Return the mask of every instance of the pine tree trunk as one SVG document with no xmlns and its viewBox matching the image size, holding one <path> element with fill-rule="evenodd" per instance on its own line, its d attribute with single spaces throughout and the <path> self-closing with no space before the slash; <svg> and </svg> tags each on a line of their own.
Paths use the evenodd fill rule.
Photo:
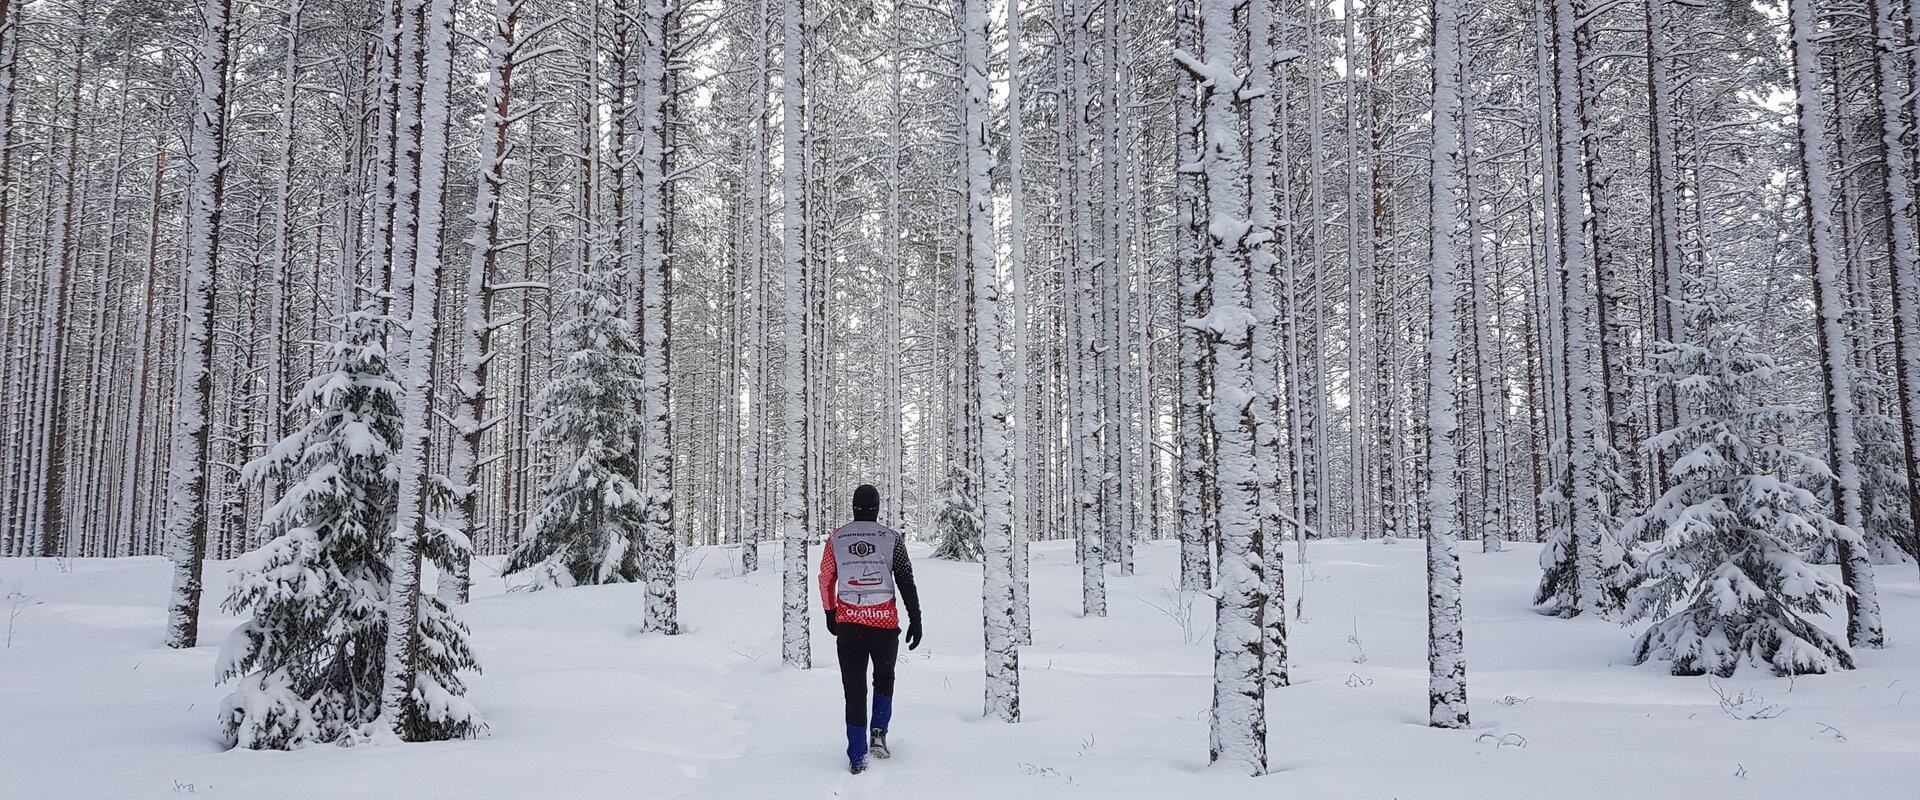
<svg viewBox="0 0 1920 800">
<path fill-rule="evenodd" d="M 1032 644 L 1028 573 L 1028 543 L 1034 528 L 1033 496 L 1030 485 L 1032 468 L 1030 429 L 1034 415 L 1029 403 L 1029 349 L 1028 340 L 1030 285 L 1024 236 L 1025 212 L 1022 169 L 1024 137 L 1021 44 L 1022 0 L 1006 0 L 1006 39 L 1008 135 L 1007 177 L 1009 209 L 1008 258 L 1013 316 L 1012 422 L 1011 491 L 1013 500 L 1012 561 L 1013 618 L 1016 644 Z M 894 292 L 898 293 L 898 179 L 899 141 L 897 124 L 890 135 L 893 232 Z M 897 352 L 892 356 L 890 382 L 893 401 L 886 410 L 890 417 L 889 457 L 896 458 L 900 444 L 899 393 L 899 364 Z M 894 105 L 896 116 L 899 106 L 897 30 L 895 26 Z M 895 499 L 898 503 L 897 468 L 889 471 L 889 480 L 896 480 Z"/>
<path fill-rule="evenodd" d="M 1071 197 L 1065 201 L 1072 219 L 1071 257 L 1068 269 L 1074 283 L 1074 324 L 1069 327 L 1070 359 L 1074 373 L 1069 402 L 1073 405 L 1075 524 L 1081 559 L 1083 617 L 1106 616 L 1105 558 L 1106 542 L 1102 501 L 1105 484 L 1101 472 L 1099 371 L 1094 351 L 1099 340 L 1097 265 L 1093 251 L 1095 239 L 1092 152 L 1082 152 L 1089 140 L 1084 125 L 1090 100 L 1086 59 L 1091 52 L 1081 20 L 1083 12 L 1078 0 L 1064 0 L 1057 24 L 1071 40 L 1064 50 L 1071 82 L 1066 86 L 1064 122 L 1069 152 L 1061 158 L 1062 180 L 1071 185 Z"/>
<path fill-rule="evenodd" d="M 781 278 L 778 288 L 785 348 L 780 368 L 782 487 L 780 493 L 783 585 L 783 660 L 788 665 L 805 669 L 811 667 L 807 545 L 809 537 L 806 483 L 808 398 L 804 394 L 802 373 L 806 331 L 802 300 L 805 268 L 803 249 L 808 221 L 802 203 L 802 179 L 804 171 L 802 101 L 802 0 L 782 0 L 782 237 Z"/>
<path fill-rule="evenodd" d="M 1876 26 L 1876 72 L 1882 126 L 1881 143 L 1886 171 L 1886 221 L 1892 276 L 1892 309 L 1899 416 L 1905 440 L 1904 454 L 1909 518 L 1912 528 L 1907 550 L 1920 561 L 1920 421 L 1914 417 L 1920 410 L 1920 246 L 1916 229 L 1915 170 L 1903 141 L 1909 126 L 1902 123 L 1899 77 L 1906 67 L 1898 55 L 1909 44 L 1903 39 L 1899 0 L 1867 0 Z M 1908 9 L 1920 9 L 1920 3 L 1906 2 Z M 1918 71 L 1909 80 L 1920 79 Z"/>
<path fill-rule="evenodd" d="M 501 212 L 506 189 L 513 59 L 519 47 L 514 36 L 520 9 L 519 0 L 495 0 L 487 41 L 487 101 L 484 120 L 483 155 L 472 216 L 474 226 L 467 242 L 469 249 L 455 391 L 458 399 L 452 418 L 454 436 L 448 457 L 449 485 L 454 496 L 441 522 L 445 530 L 458 532 L 468 538 L 468 551 L 484 526 L 479 511 L 483 441 L 488 431 L 501 421 L 488 418 L 490 366 L 494 357 L 492 334 L 497 326 L 492 316 L 494 272 L 499 256 Z M 452 605 L 464 604 L 470 598 L 472 562 L 470 557 L 457 559 L 436 589 L 440 599 Z"/>
<path fill-rule="evenodd" d="M 152 477 L 142 476 L 141 461 L 145 455 L 146 410 L 151 367 L 150 353 L 153 345 L 157 302 L 159 211 L 164 196 L 165 178 L 165 151 L 162 147 L 154 155 L 154 179 L 150 199 L 150 224 L 138 320 L 137 349 L 134 353 L 134 364 L 130 371 L 132 393 L 127 406 L 127 461 L 122 472 L 118 514 L 124 550 L 117 555 L 132 555 L 141 551 L 136 540 L 142 530 L 138 518 L 142 504 L 137 496 L 141 487 L 150 484 Z"/>
<path fill-rule="evenodd" d="M 69 477 L 69 415 L 67 345 L 70 339 L 68 301 L 73 292 L 79 245 L 76 221 L 76 189 L 79 184 L 79 133 L 82 123 L 81 87 L 85 79 L 84 58 L 75 59 L 71 96 L 66 101 L 64 180 L 56 205 L 47 212 L 55 228 L 47 242 L 58 251 L 46 261 L 53 270 L 46 278 L 46 321 L 50 327 L 46 345 L 44 394 L 45 432 L 48 442 L 41 464 L 43 485 L 40 490 L 39 553 L 42 557 L 70 556 L 67 484 Z M 73 52 L 77 55 L 86 52 L 86 26 L 80 26 Z M 77 12 L 80 19 L 86 18 L 90 4 L 82 1 Z"/>
<path fill-rule="evenodd" d="M 1259 327 L 1249 281 L 1262 278 L 1254 273 L 1248 239 L 1251 228 L 1246 155 L 1241 142 L 1248 124 L 1238 97 L 1246 81 L 1234 68 L 1250 37 L 1245 23 L 1236 20 L 1232 0 L 1201 0 L 1199 54 L 1177 53 L 1176 57 L 1200 81 L 1204 151 L 1199 165 L 1205 176 L 1211 302 L 1207 315 L 1196 323 L 1204 325 L 1212 352 L 1213 388 L 1209 410 L 1216 436 L 1215 464 L 1219 500 L 1215 534 L 1219 555 L 1209 760 L 1257 776 L 1266 772 L 1265 646 L 1264 615 L 1268 599 L 1260 524 L 1260 485 L 1252 344 Z M 1248 16 L 1262 19 L 1264 9 Z"/>
<path fill-rule="evenodd" d="M 754 50 L 750 105 L 754 119 L 749 126 L 750 144 L 746 168 L 747 216 L 744 243 L 745 257 L 751 261 L 752 294 L 755 300 L 753 329 L 756 333 L 752 374 L 751 423 L 752 444 L 743 470 L 746 474 L 744 492 L 752 504 L 751 519 L 742 534 L 742 571 L 748 573 L 758 570 L 760 562 L 759 542 L 775 519 L 769 511 L 773 508 L 768 452 L 770 412 L 771 332 L 770 326 L 773 303 L 768 288 L 771 284 L 765 249 L 767 226 L 766 182 L 767 150 L 767 96 L 768 0 L 758 0 L 750 25 L 754 33 L 751 39 Z"/>
<path fill-rule="evenodd" d="M 1202 179 L 1197 170 L 1201 156 L 1200 122 L 1195 104 L 1198 96 L 1197 79 L 1187 70 L 1177 70 L 1174 115 L 1180 169 L 1176 177 L 1174 251 L 1178 296 L 1177 314 L 1179 402 L 1177 407 L 1178 455 L 1176 513 L 1179 536 L 1180 590 L 1203 591 L 1212 585 L 1210 532 L 1214 527 L 1209 485 L 1211 479 L 1206 390 L 1209 384 L 1206 342 L 1200 330 L 1190 324 L 1211 302 L 1206 290 L 1206 263 L 1202 250 L 1205 234 Z M 1191 53 L 1197 45 L 1198 21 L 1194 3 L 1175 3 L 1175 48 Z"/>
<path fill-rule="evenodd" d="M 1013 458 L 1008 435 L 1008 414 L 1001 395 L 1005 378 L 1000 339 L 999 297 L 993 226 L 993 192 L 989 181 L 991 120 L 988 102 L 988 21 L 985 0 L 964 0 L 962 7 L 962 131 L 965 145 L 962 178 L 969 294 L 965 302 L 973 317 L 974 340 L 968 344 L 976 360 L 978 379 L 973 388 L 980 408 L 982 474 L 980 495 L 983 526 L 983 626 L 985 642 L 985 715 L 1006 722 L 1019 721 L 1018 627 L 1015 618 L 1015 521 L 1010 469 Z"/>
<path fill-rule="evenodd" d="M 392 272 L 395 298 L 407 298 L 404 316 L 408 321 L 397 377 L 402 389 L 402 443 L 397 458 L 397 506 L 389 564 L 391 574 L 386 623 L 387 638 L 380 715 L 386 726 L 403 741 L 422 737 L 423 722 L 415 689 L 422 662 L 420 642 L 422 545 L 427 525 L 428 461 L 441 257 L 441 248 L 452 36 L 452 0 L 404 0 L 399 36 L 400 88 L 395 124 L 400 143 L 396 159 L 395 245 Z"/>
<path fill-rule="evenodd" d="M 1468 724 L 1458 541 L 1459 461 L 1453 438 L 1460 421 L 1455 399 L 1460 367 L 1457 348 L 1459 293 L 1460 242 L 1465 226 L 1460 210 L 1467 199 L 1463 179 L 1461 72 L 1463 68 L 1464 12 L 1458 0 L 1434 0 L 1432 118 L 1434 126 L 1431 154 L 1431 335 L 1428 345 L 1429 383 L 1427 415 L 1429 496 L 1426 509 L 1429 529 L 1427 541 L 1429 694 L 1430 727 L 1465 728 Z"/>
<path fill-rule="evenodd" d="M 1464 245 L 1469 289 L 1466 299 L 1472 311 L 1464 329 L 1468 335 L 1476 422 L 1478 473 L 1474 486 L 1478 489 L 1479 515 L 1475 521 L 1483 552 L 1501 551 L 1507 528 L 1501 489 L 1506 481 L 1504 435 L 1506 420 L 1506 397 L 1504 376 L 1495 364 L 1495 353 L 1501 349 L 1489 320 L 1498 313 L 1500 287 L 1489 270 L 1481 243 L 1486 240 L 1481 204 L 1476 195 L 1474 105 L 1473 93 L 1454 86 L 1460 116 L 1455 154 L 1467 220 L 1467 235 Z M 1471 62 L 1463 53 L 1458 59 L 1464 66 Z M 1456 373 L 1464 375 L 1467 369 L 1463 363 Z"/>
<path fill-rule="evenodd" d="M 643 454 L 645 549 L 643 555 L 647 600 L 643 630 L 671 635 L 678 633 L 677 562 L 673 480 L 675 472 L 672 423 L 670 318 L 672 311 L 667 227 L 670 210 L 668 180 L 672 164 L 666 147 L 671 99 L 668 94 L 667 54 L 673 22 L 667 3 L 644 3 L 641 16 L 642 37 L 639 76 L 639 130 L 642 297 L 641 302 L 642 369 L 644 377 Z"/>
<path fill-rule="evenodd" d="M 1858 537 L 1864 532 L 1854 393 L 1850 373 L 1853 362 L 1852 341 L 1845 327 L 1849 306 L 1841 272 L 1841 242 L 1836 240 L 1833 217 L 1834 180 L 1829 148 L 1828 101 L 1819 79 L 1821 52 L 1816 40 L 1820 20 L 1815 0 L 1788 0 L 1797 96 L 1797 144 L 1804 181 L 1804 200 L 1809 219 L 1807 231 L 1816 316 L 1815 323 L 1825 392 L 1829 458 L 1834 476 L 1833 495 L 1834 520 L 1849 531 L 1836 545 L 1844 582 L 1852 593 L 1848 599 L 1848 641 L 1854 647 L 1881 648 L 1885 643 L 1873 570 Z"/>
<path fill-rule="evenodd" d="M 1555 0 L 1553 8 L 1557 137 L 1555 146 L 1558 225 L 1559 283 L 1564 298 L 1559 304 L 1566 363 L 1565 370 L 1570 501 L 1567 558 L 1573 563 L 1570 604 L 1562 613 L 1610 614 L 1612 602 L 1603 587 L 1602 541 L 1613 534 L 1606 528 L 1605 509 L 1608 502 L 1602 482 L 1601 448 L 1606 441 L 1607 415 L 1594 329 L 1590 327 L 1597 308 L 1591 248 L 1586 233 L 1591 222 L 1581 188 L 1586 183 L 1581 159 L 1587 131 L 1580 110 L 1582 104 L 1580 70 L 1576 52 L 1576 20 L 1572 0 Z"/>
<path fill-rule="evenodd" d="M 1309 216 L 1307 228 L 1310 240 L 1312 325 L 1310 334 L 1311 440 L 1309 447 L 1313 505 L 1301 519 L 1315 537 L 1332 536 L 1333 500 L 1331 493 L 1331 444 L 1327 428 L 1330 383 L 1326 355 L 1329 326 L 1326 306 L 1327 268 L 1326 198 L 1325 185 L 1327 171 L 1324 151 L 1323 70 L 1315 66 L 1302 66 L 1307 78 L 1308 193 L 1305 211 Z M 1306 4 L 1301 13 L 1300 27 L 1306 38 L 1303 49 L 1306 64 L 1317 65 L 1328 63 L 1322 51 L 1326 38 L 1319 33 L 1324 5 Z M 1306 535 L 1297 538 L 1298 552 L 1304 562 Z"/>
<path fill-rule="evenodd" d="M 13 423 L 13 414 L 27 406 L 18 392 L 22 383 L 11 369 L 20 338 L 14 288 L 16 281 L 16 259 L 12 257 L 14 239 L 12 225 L 17 182 L 13 179 L 12 166 L 15 147 L 14 122 L 16 99 L 18 11 L 13 0 L 0 0 L 0 288 L 8 292 L 9 299 L 0 303 L 0 370 L 8 376 L 10 389 L 0 395 L 0 402 L 8 406 L 8 413 L 0 418 L 0 467 L 13 467 L 20 427 Z M 24 531 L 16 522 L 17 495 L 8 491 L 0 500 L 0 556 L 15 557 L 26 553 Z"/>
<path fill-rule="evenodd" d="M 1369 390 L 1368 377 L 1363 372 L 1361 353 L 1363 343 L 1362 273 L 1373 265 L 1362 262 L 1361 233 L 1366 217 L 1360 201 L 1359 184 L 1361 174 L 1371 170 L 1360 143 L 1357 93 L 1359 89 L 1355 0 L 1342 0 L 1343 44 L 1341 59 L 1349 66 L 1342 82 L 1344 122 L 1343 135 L 1346 156 L 1344 214 L 1345 218 L 1347 285 L 1346 289 L 1348 468 L 1349 535 L 1365 539 L 1369 533 L 1368 516 L 1373 505 L 1369 501 L 1368 467 L 1363 434 Z"/>
<path fill-rule="evenodd" d="M 167 640 L 169 648 L 191 648 L 197 644 L 202 569 L 207 543 L 212 397 L 214 331 L 213 312 L 220 248 L 226 136 L 227 74 L 229 55 L 230 0 L 203 0 L 201 8 L 204 30 L 195 59 L 197 77 L 193 139 L 189 155 L 187 238 L 177 391 L 168 479 L 165 539 L 174 565 Z"/>
<path fill-rule="evenodd" d="M 1674 138 L 1674 92 L 1667 43 L 1668 31 L 1667 0 L 1645 0 L 1646 48 L 1651 188 L 1651 264 L 1653 337 L 1656 341 L 1681 342 L 1676 309 L 1684 260 L 1679 222 L 1680 206 L 1680 175 Z M 1654 388 L 1654 430 L 1667 431 L 1679 424 L 1678 395 L 1671 386 L 1662 385 Z M 1656 454 L 1649 459 L 1653 474 L 1649 493 L 1656 498 L 1668 489 L 1668 458 Z"/>
<path fill-rule="evenodd" d="M 1278 290 L 1282 283 L 1279 243 L 1280 222 L 1273 213 L 1287 199 L 1275 196 L 1276 174 L 1290 165 L 1276 162 L 1276 142 L 1287 134 L 1277 111 L 1286 100 L 1275 68 L 1274 41 L 1285 23 L 1276 16 L 1272 0 L 1261 0 L 1248 6 L 1250 84 L 1268 89 L 1266 100 L 1250 103 L 1247 112 L 1248 135 L 1249 259 L 1249 306 L 1253 319 L 1250 350 L 1255 471 L 1259 479 L 1258 539 L 1265 544 L 1266 607 L 1263 612 L 1264 676 L 1270 689 L 1289 685 L 1286 645 L 1286 599 L 1283 564 L 1283 513 L 1277 499 L 1283 496 L 1281 478 L 1285 468 L 1281 448 L 1284 395 L 1279 379 L 1282 372 L 1282 328 L 1296 324 L 1297 305 L 1283 302 Z M 1294 520 L 1295 535 L 1305 536 L 1298 529 L 1301 520 Z"/>
<path fill-rule="evenodd" d="M 1370 109 L 1368 161 L 1370 168 L 1371 265 L 1374 275 L 1372 298 L 1374 352 L 1372 406 L 1375 490 L 1370 502 L 1379 509 L 1380 536 L 1391 539 L 1402 534 L 1403 511 L 1399 499 L 1399 461 L 1396 455 L 1396 364 L 1399 327 L 1394 320 L 1393 297 L 1389 290 L 1393 265 L 1389 254 L 1392 245 L 1388 228 L 1388 189 L 1387 134 L 1382 99 L 1376 96 L 1371 98 Z M 1371 81 L 1378 81 L 1386 47 L 1379 32 L 1382 25 L 1378 9 L 1369 4 L 1368 52 L 1366 73 Z"/>
<path fill-rule="evenodd" d="M 1122 301 L 1128 245 L 1126 220 L 1120 195 L 1127 151 L 1120 134 L 1124 126 L 1123 95 L 1124 68 L 1123 59 L 1122 0 L 1104 2 L 1103 47 L 1104 57 L 1100 70 L 1101 150 L 1099 233 L 1097 294 L 1100 313 L 1096 349 L 1101 391 L 1101 514 L 1104 537 L 1103 557 L 1121 576 L 1132 575 L 1131 540 L 1134 534 L 1130 518 L 1132 497 L 1131 472 L 1125 449 L 1128 412 L 1122 379 L 1128 354 L 1124 337 L 1126 310 Z"/>
</svg>

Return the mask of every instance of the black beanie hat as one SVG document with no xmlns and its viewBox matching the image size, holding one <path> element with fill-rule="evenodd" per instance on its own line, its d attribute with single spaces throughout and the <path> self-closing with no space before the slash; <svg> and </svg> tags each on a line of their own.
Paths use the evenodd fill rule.
<svg viewBox="0 0 1920 800">
<path fill-rule="evenodd" d="M 880 496 L 878 490 L 870 484 L 863 484 L 855 489 L 852 502 L 855 521 L 876 521 L 880 505 Z"/>
</svg>

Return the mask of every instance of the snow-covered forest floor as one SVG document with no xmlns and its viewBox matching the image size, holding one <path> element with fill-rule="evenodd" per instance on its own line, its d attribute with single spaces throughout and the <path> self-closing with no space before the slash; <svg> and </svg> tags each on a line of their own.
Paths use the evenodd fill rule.
<svg viewBox="0 0 1920 800">
<path fill-rule="evenodd" d="M 1069 542 L 1033 547 L 1034 645 L 1021 652 L 1023 722 L 1011 726 L 983 719 L 979 567 L 915 556 L 928 618 L 926 645 L 902 656 L 892 739 L 897 755 L 863 776 L 846 775 L 838 680 L 830 638 L 815 624 L 812 671 L 780 666 L 777 570 L 738 577 L 732 550 L 696 549 L 683 560 L 682 636 L 639 636 L 641 585 L 507 594 L 491 558 L 477 569 L 476 599 L 462 610 L 484 670 L 468 691 L 492 728 L 486 740 L 274 752 L 226 751 L 213 715 L 227 689 L 211 684 L 219 641 L 237 621 L 208 606 L 206 646 L 179 652 L 160 647 L 168 571 L 163 559 L 0 559 L 0 754 L 0 799 L 194 797 L 252 798 L 890 798 L 1332 798 L 1909 797 L 1920 740 L 1920 585 L 1911 566 L 1879 569 L 1890 647 L 1858 652 L 1859 670 L 1790 680 L 1745 672 L 1726 682 L 1668 676 L 1663 666 L 1627 667 L 1633 630 L 1602 621 L 1541 618 L 1526 606 L 1538 574 L 1534 545 L 1464 555 L 1471 731 L 1427 728 L 1423 550 L 1419 542 L 1333 541 L 1310 544 L 1304 567 L 1289 544 L 1288 591 L 1304 600 L 1304 617 L 1290 620 L 1294 685 L 1269 697 L 1272 775 L 1256 779 L 1206 767 L 1212 602 L 1175 593 L 1172 543 L 1143 545 L 1137 576 L 1109 579 L 1110 618 L 1079 619 L 1079 581 Z M 225 564 L 209 566 L 209 599 L 225 597 Z"/>
</svg>

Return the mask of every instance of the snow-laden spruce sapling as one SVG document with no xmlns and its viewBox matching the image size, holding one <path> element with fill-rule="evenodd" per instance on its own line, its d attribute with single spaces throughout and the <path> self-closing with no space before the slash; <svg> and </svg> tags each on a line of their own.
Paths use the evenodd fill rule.
<svg viewBox="0 0 1920 800">
<path fill-rule="evenodd" d="M 1635 643 L 1635 662 L 1668 661 L 1674 674 L 1730 676 L 1743 664 L 1767 668 L 1777 675 L 1821 673 L 1854 665 L 1845 643 L 1822 630 L 1807 618 L 1846 598 L 1846 589 L 1802 560 L 1799 553 L 1835 540 L 1858 539 L 1859 533 L 1832 521 L 1816 495 L 1781 477 L 1792 472 L 1827 476 L 1827 463 L 1783 444 L 1782 432 L 1810 415 L 1807 409 L 1767 405 L 1763 398 L 1779 375 L 1751 327 L 1753 311 L 1711 276 L 1701 280 L 1692 301 L 1679 301 L 1693 337 L 1687 342 L 1660 342 L 1652 359 L 1651 378 L 1678 391 L 1682 410 L 1678 426 L 1650 436 L 1645 447 L 1672 460 L 1672 485 L 1650 508 L 1627 523 L 1627 534 L 1657 536 L 1659 542 L 1640 567 L 1640 583 L 1630 591 L 1628 614 L 1631 619 L 1658 619 Z"/>
<path fill-rule="evenodd" d="M 346 335 L 332 345 L 328 370 L 308 381 L 293 401 L 296 408 L 313 409 L 306 423 L 242 469 L 243 481 L 283 480 L 287 489 L 262 515 L 268 543 L 242 557 L 234 567 L 234 583 L 222 607 L 230 613 L 253 615 L 228 636 L 217 668 L 220 681 L 238 680 L 238 686 L 223 702 L 220 717 L 228 744 L 251 749 L 290 749 L 309 744 L 353 741 L 379 714 L 383 674 L 390 551 L 397 499 L 394 460 L 401 434 L 399 393 L 381 333 L 388 320 L 367 311 L 348 317 Z M 414 693 L 442 738 L 462 738 L 480 732 L 479 716 L 465 698 L 458 672 L 477 668 L 462 624 L 430 596 L 421 604 L 422 668 Z"/>
<path fill-rule="evenodd" d="M 643 384 L 640 354 L 632 323 L 622 317 L 621 272 L 602 262 L 589 269 L 571 295 L 578 313 L 558 331 L 566 354 L 562 368 L 536 398 L 539 419 L 538 440 L 554 452 L 556 469 L 542 487 L 540 502 L 504 569 L 508 575 L 528 573 L 532 589 L 640 581 L 643 576 L 640 563 L 644 497 L 636 481 Z"/>
</svg>

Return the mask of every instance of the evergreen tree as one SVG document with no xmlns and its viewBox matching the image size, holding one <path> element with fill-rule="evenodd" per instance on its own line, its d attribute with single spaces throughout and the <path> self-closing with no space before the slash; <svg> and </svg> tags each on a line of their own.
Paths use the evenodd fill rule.
<svg viewBox="0 0 1920 800">
<path fill-rule="evenodd" d="M 507 560 L 506 574 L 531 573 L 535 588 L 632 582 L 642 579 L 639 543 L 643 524 L 643 494 L 635 482 L 642 388 L 640 357 L 631 321 L 621 317 L 620 272 L 603 264 L 589 270 L 572 296 L 579 312 L 558 331 L 566 354 L 563 367 L 536 399 L 541 421 L 536 435 L 558 453 L 557 468 L 542 489 L 541 503 L 529 520 L 524 537 Z"/>
<path fill-rule="evenodd" d="M 1683 417 L 1677 426 L 1648 438 L 1646 448 L 1672 460 L 1672 486 L 1643 514 L 1628 522 L 1628 533 L 1659 535 L 1659 544 L 1638 572 L 1643 581 L 1630 592 L 1628 612 L 1633 619 L 1664 617 L 1638 639 L 1635 661 L 1669 660 L 1673 674 L 1730 676 L 1742 663 L 1768 667 L 1777 675 L 1816 673 L 1854 666 L 1845 643 L 1816 627 L 1803 615 L 1823 613 L 1823 603 L 1844 601 L 1848 590 L 1804 562 L 1797 552 L 1858 534 L 1830 520 L 1819 498 L 1779 476 L 1784 472 L 1803 470 L 1826 476 L 1826 462 L 1784 446 L 1783 429 L 1808 415 L 1804 409 L 1759 405 L 1759 394 L 1778 379 L 1775 366 L 1751 328 L 1755 312 L 1710 278 L 1697 301 L 1680 304 L 1695 333 L 1693 344 L 1660 343 L 1653 360 L 1653 378 L 1680 394 Z"/>
<path fill-rule="evenodd" d="M 969 485 L 974 476 L 962 467 L 953 465 L 942 497 L 939 501 L 936 521 L 939 539 L 931 557 L 944 560 L 979 562 L 983 556 L 983 530 L 984 524 L 980 510 L 970 496 Z"/>
<path fill-rule="evenodd" d="M 1563 523 L 1547 528 L 1538 560 L 1543 573 L 1532 600 L 1537 613 L 1569 619 L 1580 614 L 1589 602 L 1609 618 L 1625 607 L 1638 575 L 1637 557 L 1632 545 L 1636 536 L 1625 530 L 1619 505 L 1623 499 L 1635 497 L 1635 490 L 1622 469 L 1624 458 L 1619 450 L 1603 439 L 1591 443 L 1591 481 L 1597 498 L 1586 505 L 1595 519 L 1598 530 L 1578 539 L 1571 521 L 1575 512 L 1570 481 L 1565 475 L 1538 498 Z M 1567 458 L 1564 442 L 1555 444 L 1552 457 L 1556 462 Z M 1582 546 L 1594 546 L 1595 553 L 1581 553 Z"/>
<path fill-rule="evenodd" d="M 350 740 L 379 714 L 390 570 L 387 560 L 397 499 L 393 460 L 400 442 L 399 393 L 381 334 L 384 318 L 364 311 L 349 316 L 346 337 L 332 345 L 330 369 L 307 382 L 293 406 L 314 409 L 311 420 L 243 469 L 244 481 L 285 481 L 286 492 L 264 512 L 262 524 L 271 541 L 241 559 L 225 610 L 254 615 L 229 636 L 219 665 L 220 680 L 241 679 L 238 688 L 224 701 L 221 719 L 228 744 L 253 749 L 289 749 L 309 744 Z M 424 718 L 451 739 L 474 734 L 481 728 L 457 673 L 477 666 L 465 642 L 465 629 L 440 604 L 422 604 L 423 675 L 416 680 L 417 698 L 435 710 Z M 439 540 L 431 550 L 450 551 L 451 544 Z"/>
<path fill-rule="evenodd" d="M 467 643 L 468 628 L 455 615 L 451 606 L 443 598 L 423 594 L 418 601 L 418 626 L 415 636 L 417 653 L 413 683 L 409 699 L 412 709 L 410 724 L 401 733 L 405 741 L 435 741 L 475 738 L 485 732 L 485 725 L 465 695 L 465 684 L 458 673 L 469 670 L 478 672 L 479 667 Z M 445 568 L 453 557 L 470 558 L 470 551 L 462 549 L 455 541 L 429 530 L 422 541 L 423 553 Z"/>
<path fill-rule="evenodd" d="M 1580 552 L 1571 525 L 1563 524 L 1549 528 L 1538 559 L 1543 572 L 1533 600 L 1538 613 L 1568 618 L 1581 614 L 1583 592 L 1593 592 L 1601 610 L 1611 615 L 1624 607 L 1636 578 L 1636 556 L 1629 543 L 1634 537 L 1624 531 L 1615 504 L 1619 498 L 1633 497 L 1630 483 L 1620 468 L 1622 457 L 1617 449 L 1602 442 L 1593 445 L 1594 478 L 1602 499 L 1595 504 L 1598 510 L 1598 552 L 1590 559 Z M 1564 480 L 1559 486 L 1542 494 L 1541 501 L 1565 521 L 1572 514 Z M 1584 567 L 1598 576 L 1597 585 L 1590 588 L 1582 571 Z M 1565 453 L 1565 447 L 1555 447 L 1555 453 Z"/>
<path fill-rule="evenodd" d="M 1862 476 L 1863 536 L 1868 558 L 1875 564 L 1894 564 L 1911 563 L 1918 557 L 1911 521 L 1903 435 L 1900 421 L 1883 413 L 1864 410 L 1854 418 Z M 1854 387 L 1857 407 L 1863 409 L 1881 409 L 1892 406 L 1891 387 L 1876 375 L 1855 368 Z M 1837 559 L 1837 552 L 1822 555 Z M 1820 494 L 1831 495 L 1824 485 Z"/>
</svg>

